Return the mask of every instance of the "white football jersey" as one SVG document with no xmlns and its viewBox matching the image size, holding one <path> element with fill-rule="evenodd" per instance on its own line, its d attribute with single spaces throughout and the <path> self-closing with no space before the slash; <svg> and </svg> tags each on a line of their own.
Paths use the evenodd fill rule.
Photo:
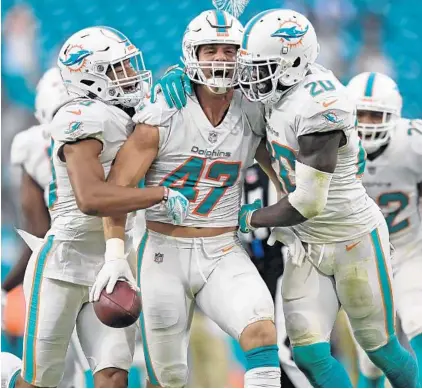
<svg viewBox="0 0 422 389">
<path fill-rule="evenodd" d="M 372 160 L 368 160 L 363 183 L 368 193 L 376 202 L 381 209 L 386 219 L 392 244 L 398 249 L 418 239 L 422 239 L 421 226 L 421 219 L 418 207 L 419 203 L 419 195 L 417 185 L 422 182 L 422 122 L 401 119 L 391 137 L 390 143 L 381 155 Z"/>
<path fill-rule="evenodd" d="M 50 129 L 48 124 L 45 124 L 32 127 L 19 133 L 14 137 L 11 148 L 11 161 L 12 165 L 21 165 L 25 171 L 44 191 L 45 202 L 48 203 L 48 186 L 51 179 L 51 173 L 50 158 L 51 150 Z"/>
<path fill-rule="evenodd" d="M 287 194 L 295 190 L 295 161 L 299 150 L 298 137 L 308 134 L 342 130 L 347 138 L 347 143 L 338 149 L 338 160 L 329 189 L 327 205 L 321 214 L 294 227 L 295 231 L 302 241 L 310 243 L 328 243 L 349 240 L 371 231 L 379 222 L 379 209 L 366 193 L 361 181 L 365 166 L 366 155 L 355 128 L 355 106 L 348 98 L 344 87 L 331 72 L 318 65 L 312 65 L 308 74 L 302 81 L 290 89 L 275 106 L 266 108 L 267 130 L 267 146 L 272 155 L 273 167 L 278 174 L 283 192 Z"/>
<path fill-rule="evenodd" d="M 52 255 L 46 266 L 46 276 L 89 285 L 94 281 L 97 273 L 103 264 L 105 245 L 103 230 L 102 218 L 84 214 L 78 208 L 63 157 L 62 149 L 65 144 L 88 138 L 96 139 L 102 143 L 103 148 L 99 157 L 106 178 L 118 151 L 133 130 L 134 124 L 131 118 L 122 110 L 97 100 L 77 99 L 63 106 L 56 114 L 51 124 L 52 150 L 52 174 L 53 178 L 49 186 L 49 204 L 52 226 L 47 234 L 55 236 L 55 240 L 71 242 L 72 246 L 62 256 Z M 132 217 L 129 217 L 126 228 L 130 231 L 132 224 Z M 59 272 L 61 277 L 56 277 Z"/>
<path fill-rule="evenodd" d="M 181 110 L 168 108 L 161 94 L 155 104 L 148 104 L 134 116 L 134 121 L 159 127 L 159 149 L 157 157 L 146 175 L 146 186 L 162 185 L 177 189 L 190 200 L 190 212 L 183 225 L 201 227 L 225 227 L 238 225 L 238 213 L 240 208 L 244 174 L 248 166 L 252 165 L 256 149 L 265 131 L 263 111 L 261 105 L 251 103 L 244 98 L 240 91 L 235 91 L 232 102 L 224 119 L 217 127 L 213 127 L 207 118 L 195 96 L 189 97 L 186 107 Z M 146 210 L 146 220 L 171 223 L 164 208 L 159 204 Z"/>
</svg>

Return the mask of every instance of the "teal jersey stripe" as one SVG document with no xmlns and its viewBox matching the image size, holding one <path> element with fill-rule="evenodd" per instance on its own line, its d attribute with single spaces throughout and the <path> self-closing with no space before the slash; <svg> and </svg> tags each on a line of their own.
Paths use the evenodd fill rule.
<svg viewBox="0 0 422 389">
<path fill-rule="evenodd" d="M 359 140 L 359 150 L 358 154 L 357 171 L 357 177 L 361 177 L 364 174 L 365 170 L 367 155 L 365 150 L 362 144 L 361 140 Z"/>
<path fill-rule="evenodd" d="M 48 204 L 48 208 L 51 209 L 57 201 L 57 179 L 53 159 L 54 141 L 52 137 L 50 146 L 47 151 L 50 159 L 50 165 L 52 177 L 49 186 Z"/>
<path fill-rule="evenodd" d="M 26 382 L 33 384 L 36 378 L 36 373 L 33 368 L 36 364 L 35 346 L 37 334 L 37 328 L 40 299 L 40 295 L 43 273 L 43 272 L 48 255 L 53 245 L 54 235 L 50 235 L 39 253 L 36 265 L 30 300 L 27 315 L 27 324 L 25 336 L 24 351 L 23 359 L 24 363 L 23 377 Z"/>
<path fill-rule="evenodd" d="M 378 232 L 378 229 L 374 229 L 371 233 L 371 237 L 373 245 L 376 258 L 377 264 L 378 273 L 382 296 L 383 296 L 386 319 L 386 332 L 388 337 L 392 336 L 395 332 L 394 323 L 394 311 L 392 293 L 391 284 L 386 263 L 384 254 Z"/>
<path fill-rule="evenodd" d="M 141 310 L 140 319 L 140 324 L 142 337 L 143 343 L 142 341 L 145 358 L 146 365 L 148 376 L 150 383 L 156 386 L 161 386 L 156 376 L 153 368 L 151 359 L 148 348 L 148 341 L 146 336 L 145 325 L 145 319 L 143 314 L 143 310 Z M 140 281 L 141 279 L 141 269 L 143 256 L 145 251 L 146 245 L 148 238 L 148 229 L 144 234 L 138 249 L 137 264 L 137 283 L 139 288 L 141 285 Z M 141 300 L 142 298 L 142 290 L 141 292 Z"/>
<path fill-rule="evenodd" d="M 228 32 L 226 27 L 227 23 L 226 17 L 224 13 L 220 10 L 214 10 L 215 15 L 216 19 L 216 23 L 218 26 L 222 26 L 223 27 L 218 27 L 217 30 L 218 33 L 226 33 Z"/>
<path fill-rule="evenodd" d="M 376 74 L 377 73 L 371 72 L 368 77 L 368 78 L 365 90 L 365 97 L 372 97 L 373 91 L 374 82 Z"/>
<path fill-rule="evenodd" d="M 271 9 L 273 10 L 267 10 L 262 12 L 258 14 L 249 21 L 243 34 L 243 36 L 241 48 L 247 50 L 247 46 L 250 34 L 252 29 L 255 25 L 259 19 L 260 19 L 267 14 L 272 12 L 275 10 Z"/>
</svg>

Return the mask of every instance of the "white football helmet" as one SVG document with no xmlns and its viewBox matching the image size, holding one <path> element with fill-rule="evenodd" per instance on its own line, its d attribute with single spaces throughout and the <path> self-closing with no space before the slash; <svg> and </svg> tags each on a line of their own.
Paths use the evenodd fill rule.
<svg viewBox="0 0 422 389">
<path fill-rule="evenodd" d="M 182 45 L 183 57 L 182 59 L 186 67 L 186 72 L 188 76 L 193 82 L 202 84 L 208 86 L 213 93 L 224 93 L 230 88 L 234 87 L 237 83 L 236 61 L 229 62 L 225 61 L 199 61 L 197 55 L 198 49 L 201 45 L 212 44 L 224 44 L 233 45 L 240 47 L 243 30 L 242 24 L 234 17 L 225 11 L 217 10 L 209 10 L 203 12 L 192 20 L 189 24 L 184 34 Z M 211 75 L 207 77 L 203 70 L 209 70 Z"/>
<path fill-rule="evenodd" d="M 301 81 L 305 76 L 309 65 L 315 62 L 319 52 L 319 47 L 315 30 L 307 18 L 301 14 L 292 10 L 282 9 L 274 9 L 262 12 L 251 19 L 247 24 L 243 35 L 241 48 L 238 53 L 239 75 L 239 84 L 246 97 L 252 101 L 261 101 L 265 103 L 274 103 L 280 98 L 283 88 L 289 87 Z"/>
<path fill-rule="evenodd" d="M 381 73 L 370 72 L 366 72 L 358 75 L 351 79 L 347 86 L 348 94 L 355 100 L 357 111 L 365 111 L 378 112 L 382 114 L 382 119 L 380 123 L 362 123 L 358 121 L 357 128 L 362 140 L 362 144 L 367 153 L 372 153 L 378 150 L 382 146 L 388 143 L 392 132 L 401 116 L 402 102 L 402 98 L 399 92 L 397 84 L 389 77 Z"/>
<path fill-rule="evenodd" d="M 141 52 L 119 31 L 109 27 L 100 26 L 83 29 L 70 37 L 61 48 L 58 60 L 58 64 L 65 84 L 69 92 L 95 99 L 97 98 L 109 104 L 120 105 L 127 107 L 134 107 L 143 99 L 145 92 L 144 82 L 151 83 L 151 72 L 146 70 Z"/>
<path fill-rule="evenodd" d="M 67 93 L 67 90 L 65 87 L 58 67 L 53 67 L 46 71 L 39 81 L 36 88 L 35 107 L 34 115 L 41 124 L 46 124 L 50 122 L 58 109 L 73 98 Z"/>
</svg>

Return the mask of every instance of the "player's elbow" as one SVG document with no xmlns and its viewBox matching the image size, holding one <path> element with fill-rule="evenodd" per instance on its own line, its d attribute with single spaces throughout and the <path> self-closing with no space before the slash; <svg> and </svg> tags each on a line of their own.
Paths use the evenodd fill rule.
<svg viewBox="0 0 422 389">
<path fill-rule="evenodd" d="M 325 193 L 316 193 L 312 196 L 310 195 L 306 196 L 302 194 L 297 191 L 295 191 L 289 195 L 289 202 L 301 215 L 307 219 L 310 219 L 315 217 L 322 213 L 327 203 L 327 197 Z"/>
<path fill-rule="evenodd" d="M 100 216 L 101 211 L 99 205 L 98 198 L 92 191 L 88 190 L 83 190 L 75 194 L 77 205 L 80 211 L 85 214 L 91 216 Z"/>
<path fill-rule="evenodd" d="M 314 197 L 316 198 L 311 198 L 308 204 L 305 204 L 306 210 L 306 215 L 302 215 L 308 219 L 314 218 L 315 217 L 322 213 L 327 203 L 327 199 L 326 197 L 320 198 L 318 198 Z"/>
</svg>

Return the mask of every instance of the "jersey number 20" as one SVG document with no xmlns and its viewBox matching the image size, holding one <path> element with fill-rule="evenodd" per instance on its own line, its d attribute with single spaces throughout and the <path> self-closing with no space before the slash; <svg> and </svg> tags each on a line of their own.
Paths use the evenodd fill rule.
<svg viewBox="0 0 422 389">
<path fill-rule="evenodd" d="M 293 192 L 296 189 L 294 176 L 296 157 L 294 150 L 273 140 L 271 143 L 267 142 L 267 150 L 269 151 L 272 160 L 277 160 L 279 167 L 279 173 L 281 188 L 286 194 Z M 356 165 L 356 177 L 361 178 L 364 172 L 366 163 L 366 153 L 362 145 L 361 141 L 359 141 L 359 147 Z"/>
<path fill-rule="evenodd" d="M 176 189 L 182 193 L 190 202 L 195 202 L 199 193 L 197 186 L 200 181 L 208 180 L 213 181 L 220 182 L 221 186 L 217 187 L 210 185 L 210 189 L 205 197 L 195 208 L 193 213 L 200 216 L 207 216 L 213 209 L 229 187 L 234 185 L 239 177 L 241 164 L 237 162 L 214 161 L 209 166 L 204 173 L 206 163 L 206 159 L 198 157 L 191 157 L 164 178 L 159 185 L 161 185 Z"/>
</svg>

